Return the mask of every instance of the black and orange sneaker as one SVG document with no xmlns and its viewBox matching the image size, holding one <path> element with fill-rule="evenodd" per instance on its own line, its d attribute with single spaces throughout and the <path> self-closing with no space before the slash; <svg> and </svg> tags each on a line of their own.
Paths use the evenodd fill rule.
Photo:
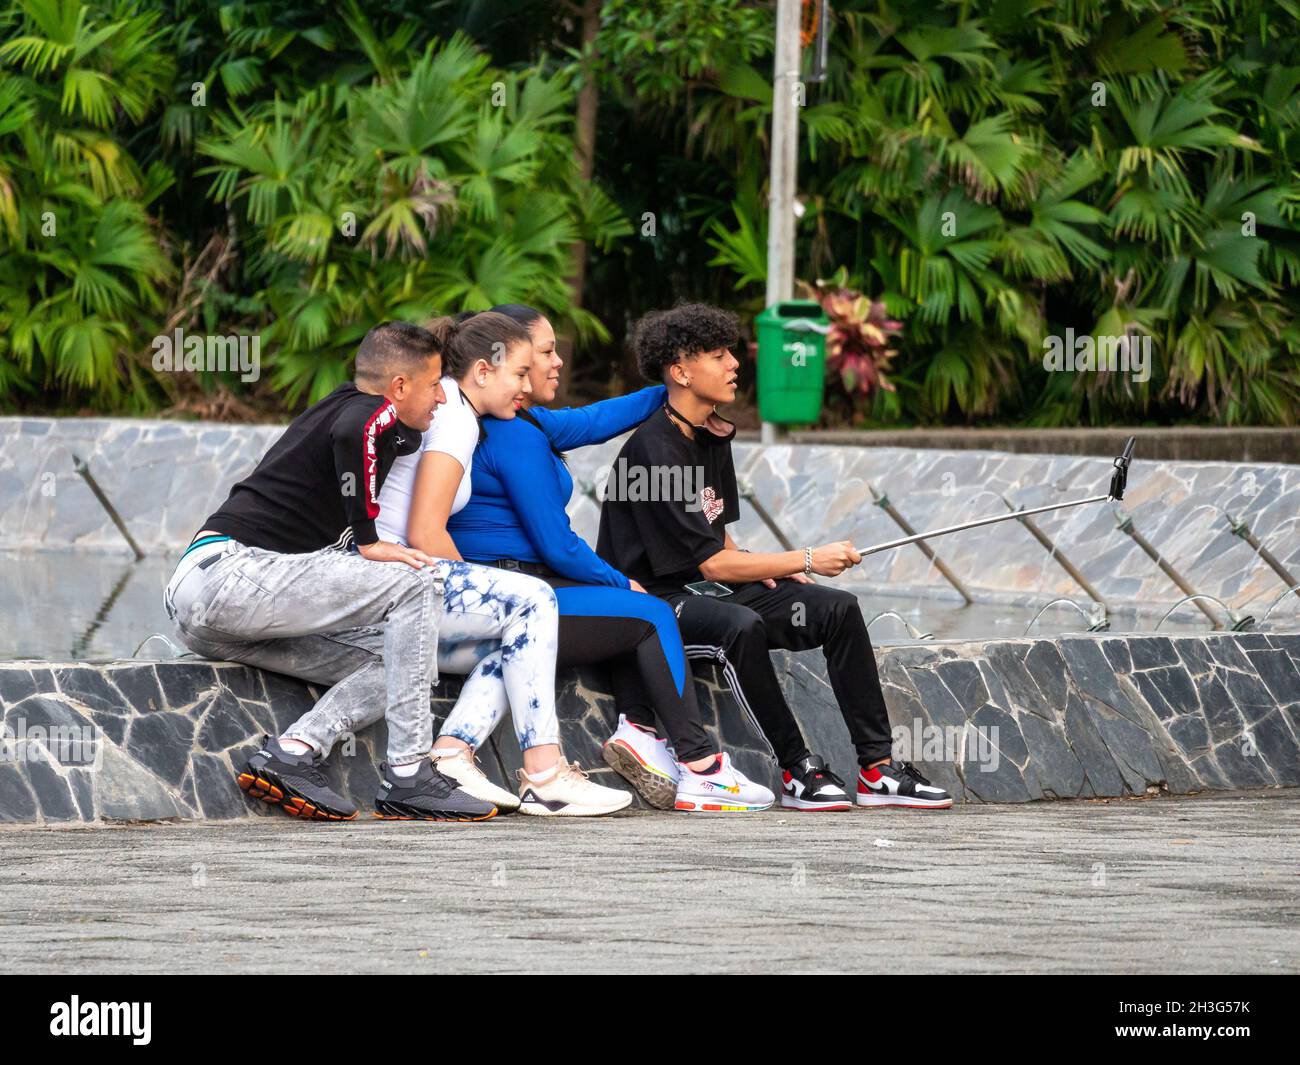
<svg viewBox="0 0 1300 1065">
<path fill-rule="evenodd" d="M 333 821 L 343 821 L 355 819 L 359 811 L 356 806 L 331 788 L 321 766 L 324 760 L 316 754 L 297 755 L 284 750 L 277 739 L 266 736 L 261 750 L 249 758 L 243 771 L 237 777 L 238 786 L 251 797 L 281 807 L 288 815 L 307 819 Z"/>
<path fill-rule="evenodd" d="M 494 817 L 499 811 L 495 804 L 476 798 L 459 787 L 456 781 L 440 772 L 429 758 L 424 758 L 414 776 L 402 777 L 395 775 L 387 763 L 380 765 L 380 782 L 375 801 L 375 817 L 392 820 L 480 821 Z"/>
</svg>

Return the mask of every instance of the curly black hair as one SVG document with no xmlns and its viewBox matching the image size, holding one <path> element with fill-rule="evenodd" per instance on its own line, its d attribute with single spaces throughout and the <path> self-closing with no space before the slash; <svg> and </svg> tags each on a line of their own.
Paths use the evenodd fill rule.
<svg viewBox="0 0 1300 1065">
<path fill-rule="evenodd" d="M 652 312 L 643 317 L 634 327 L 632 345 L 640 372 L 652 383 L 663 383 L 665 369 L 683 358 L 723 348 L 734 349 L 740 340 L 738 318 L 730 312 L 702 303 L 683 303 L 668 310 Z"/>
</svg>

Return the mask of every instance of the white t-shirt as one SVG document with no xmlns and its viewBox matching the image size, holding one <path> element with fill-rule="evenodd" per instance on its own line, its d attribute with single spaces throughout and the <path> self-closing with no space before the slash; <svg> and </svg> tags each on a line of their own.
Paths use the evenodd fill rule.
<svg viewBox="0 0 1300 1065">
<path fill-rule="evenodd" d="M 479 423 L 475 413 L 452 378 L 444 377 L 441 382 L 447 398 L 445 403 L 437 408 L 430 428 L 424 433 L 421 450 L 395 459 L 380 491 L 379 499 L 380 513 L 376 521 L 376 529 L 380 539 L 408 546 L 407 527 L 417 468 L 424 452 L 435 451 L 450 455 L 462 466 L 463 474 L 455 495 L 450 513 L 455 514 L 465 506 L 471 495 L 471 469 L 472 457 L 479 440 Z"/>
</svg>

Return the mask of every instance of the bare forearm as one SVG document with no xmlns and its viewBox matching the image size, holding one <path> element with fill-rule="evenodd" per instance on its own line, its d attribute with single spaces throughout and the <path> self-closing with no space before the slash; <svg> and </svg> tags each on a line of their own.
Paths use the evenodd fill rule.
<svg viewBox="0 0 1300 1065">
<path fill-rule="evenodd" d="M 803 572 L 805 560 L 804 552 L 800 550 L 772 553 L 741 552 L 733 547 L 722 550 L 701 564 L 700 569 L 702 576 L 709 580 L 728 582 L 745 582 L 786 577 L 796 572 Z"/>
<path fill-rule="evenodd" d="M 453 560 L 463 560 L 449 533 L 444 529 L 435 530 L 409 530 L 412 546 L 432 557 Z"/>
</svg>

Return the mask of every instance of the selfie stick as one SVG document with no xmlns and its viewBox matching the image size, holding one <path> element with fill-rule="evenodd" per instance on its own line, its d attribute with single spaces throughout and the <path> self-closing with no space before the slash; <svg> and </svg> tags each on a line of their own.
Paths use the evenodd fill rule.
<svg viewBox="0 0 1300 1065">
<path fill-rule="evenodd" d="M 1108 493 L 1063 503 L 1054 504 L 987 517 L 862 548 L 855 547 L 854 551 L 862 557 L 936 537 L 996 523 L 1028 516 L 1087 504 L 1122 500 L 1135 444 L 1135 437 L 1129 437 L 1121 454 L 1113 460 L 1114 469 Z"/>
</svg>

